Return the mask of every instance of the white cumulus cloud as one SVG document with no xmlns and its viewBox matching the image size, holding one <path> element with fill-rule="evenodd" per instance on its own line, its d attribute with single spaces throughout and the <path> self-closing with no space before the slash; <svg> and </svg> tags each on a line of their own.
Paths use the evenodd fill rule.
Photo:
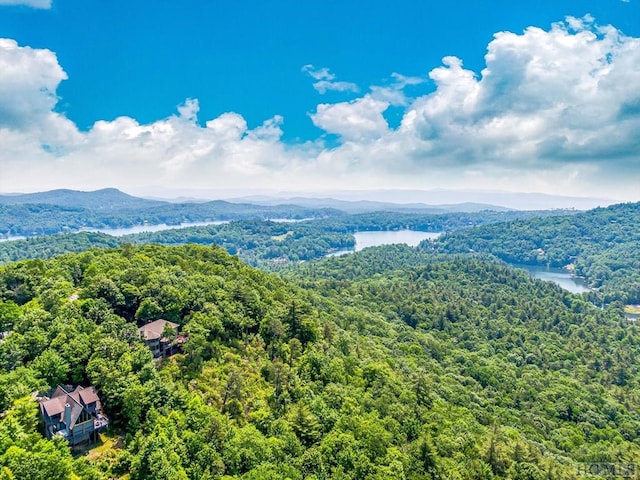
<svg viewBox="0 0 640 480">
<path fill-rule="evenodd" d="M 380 137 L 389 131 L 388 125 L 382 114 L 389 106 L 388 102 L 375 99 L 370 95 L 350 102 L 345 102 L 334 104 L 322 104 L 318 105 L 316 113 L 311 116 L 314 124 L 327 132 L 337 134 L 347 141 L 361 141 Z"/>
<path fill-rule="evenodd" d="M 0 105 L 1 111 L 0 122 L 20 124 L 32 120 L 33 115 L 47 115 L 57 103 L 56 90 L 60 82 L 66 79 L 67 75 L 60 66 L 54 53 L 45 49 L 34 49 L 27 47 L 19 47 L 16 41 L 11 39 L 0 39 Z"/>
<path fill-rule="evenodd" d="M 306 190 L 372 188 L 472 188 L 521 190 L 584 195 L 601 195 L 638 201 L 640 165 L 640 39 L 626 36 L 613 26 L 598 26 L 592 17 L 569 18 L 546 29 L 531 27 L 520 33 L 498 32 L 487 46 L 484 68 L 478 73 L 465 68 L 463 60 L 449 55 L 422 77 L 409 77 L 395 73 L 389 83 L 374 86 L 352 101 L 319 104 L 309 117 L 315 126 L 338 137 L 335 143 L 323 137 L 293 144 L 282 141 L 285 120 L 277 114 L 251 129 L 240 113 L 230 112 L 199 123 L 199 100 L 187 98 L 174 115 L 144 125 L 129 117 L 97 122 L 87 131 L 80 131 L 67 117 L 54 111 L 57 86 L 67 78 L 53 51 L 20 46 L 12 39 L 0 39 L 0 191 L 30 191 L 64 187 L 86 189 L 113 186 L 135 193 L 157 187 L 178 189 L 269 188 L 285 190 Z M 317 82 L 339 83 L 329 69 L 306 66 L 302 69 Z M 429 94 L 411 98 L 405 87 L 421 83 L 428 78 L 433 84 Z M 385 117 L 391 108 L 402 108 L 400 125 L 392 128 Z"/>
<path fill-rule="evenodd" d="M 405 115 L 405 128 L 410 124 L 421 139 L 436 141 L 446 151 L 456 151 L 455 145 L 467 145 L 450 158 L 453 163 L 488 162 L 521 168 L 528 166 L 547 167 L 551 164 L 565 161 L 592 162 L 602 167 L 624 163 L 638 155 L 638 132 L 640 127 L 640 90 L 635 86 L 640 85 L 640 40 L 626 37 L 613 27 L 597 27 L 589 16 L 582 19 L 569 18 L 566 23 L 555 23 L 549 32 L 532 26 L 520 35 L 501 31 L 488 46 L 485 69 L 478 75 L 464 69 L 461 60 L 451 57 L 444 58 L 444 66 L 432 70 L 430 75 L 437 87 L 433 94 L 417 99 Z"/>
<path fill-rule="evenodd" d="M 637 197 L 633 185 L 640 182 L 640 94 L 640 39 L 627 37 L 612 26 L 597 26 L 590 15 L 580 19 L 570 17 L 547 30 L 529 27 L 522 33 L 498 32 L 487 48 L 486 67 L 477 73 L 464 68 L 462 60 L 455 57 L 444 57 L 443 65 L 428 72 L 436 90 L 429 94 L 409 100 L 399 128 L 390 132 L 385 131 L 382 116 L 384 102 L 392 103 L 393 91 L 382 87 L 372 88 L 372 93 L 348 103 L 320 106 L 313 118 L 315 124 L 328 131 L 342 135 L 346 142 L 331 152 L 334 157 L 354 155 L 352 141 L 360 139 L 362 148 L 357 154 L 371 162 L 375 158 L 380 169 L 387 168 L 387 174 L 424 179 L 428 184 L 434 175 L 458 174 L 461 185 L 488 184 L 489 179 L 501 178 L 497 186 L 518 185 L 534 187 L 546 191 L 587 191 L 591 188 L 611 188 L 612 182 L 620 182 L 618 192 Z M 369 96 L 383 102 L 369 104 Z M 371 137 L 380 137 L 383 141 L 367 142 Z"/>
<path fill-rule="evenodd" d="M 66 185 L 72 188 L 97 188 L 103 185 L 118 185 L 122 188 L 136 188 L 142 185 L 175 186 L 224 186 L 228 181 L 239 183 L 253 177 L 258 178 L 281 158 L 288 158 L 280 141 L 282 117 L 275 116 L 251 131 L 241 115 L 230 112 L 206 122 L 204 128 L 197 123 L 199 104 L 196 99 L 188 99 L 178 107 L 178 114 L 144 125 L 129 117 L 119 117 L 112 121 L 98 121 L 86 132 L 81 132 L 67 117 L 52 111 L 57 101 L 56 88 L 67 77 L 53 53 L 47 50 L 19 46 L 14 40 L 0 39 L 0 158 L 0 191 L 47 189 Z"/>
</svg>

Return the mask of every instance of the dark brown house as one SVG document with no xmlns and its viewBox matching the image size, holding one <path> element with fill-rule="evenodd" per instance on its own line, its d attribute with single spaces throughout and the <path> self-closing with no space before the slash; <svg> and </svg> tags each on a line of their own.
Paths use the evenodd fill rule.
<svg viewBox="0 0 640 480">
<path fill-rule="evenodd" d="M 59 386 L 48 396 L 44 396 L 39 399 L 39 406 L 44 425 L 45 435 L 49 438 L 59 435 L 67 440 L 73 446 L 89 441 L 97 441 L 97 434 L 108 426 L 109 420 L 103 413 L 101 403 L 94 387 L 83 387 L 79 386 L 74 389 L 69 386 Z"/>
</svg>

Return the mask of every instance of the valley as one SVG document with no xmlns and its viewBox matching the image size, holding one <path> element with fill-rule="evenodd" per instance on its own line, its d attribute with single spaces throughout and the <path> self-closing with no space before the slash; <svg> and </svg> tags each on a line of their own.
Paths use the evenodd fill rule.
<svg viewBox="0 0 640 480">
<path fill-rule="evenodd" d="M 520 2 L 195 1 L 74 2 L 69 0 L 0 0 L 0 480 L 595 480 L 640 479 L 640 0 Z"/>
<path fill-rule="evenodd" d="M 592 463 L 640 462 L 640 412 L 638 406 L 640 339 L 631 303 L 625 310 L 621 295 L 632 296 L 634 276 L 591 277 L 587 264 L 633 271 L 634 218 L 639 209 L 630 204 L 585 212 L 494 212 L 430 214 L 373 212 L 356 214 L 336 213 L 328 217 L 292 222 L 276 222 L 257 218 L 116 236 L 94 231 L 48 235 L 0 243 L 0 319 L 4 333 L 0 345 L 0 433 L 4 465 L 25 476 L 36 463 L 40 472 L 73 472 L 82 478 L 277 478 L 306 479 L 539 478 L 572 479 Z M 45 392 L 58 384 L 95 385 L 111 424 L 103 447 L 73 456 L 69 446 L 40 437 L 34 392 Z M 136 332 L 141 325 L 162 318 L 180 329 L 182 341 L 168 358 L 156 360 Z M 547 267 L 568 262 L 585 275 L 585 283 L 569 285 L 570 272 Z M 326 257 L 336 251 L 352 252 L 347 255 Z M 608 235 L 600 244 L 595 235 Z M 170 462 L 151 460 L 159 455 Z"/>
</svg>

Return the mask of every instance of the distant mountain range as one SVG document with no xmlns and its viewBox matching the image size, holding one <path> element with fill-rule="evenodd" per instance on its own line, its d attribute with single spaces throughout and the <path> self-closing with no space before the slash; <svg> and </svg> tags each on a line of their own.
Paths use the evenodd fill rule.
<svg viewBox="0 0 640 480">
<path fill-rule="evenodd" d="M 369 190 L 365 191 L 331 191 L 324 194 L 275 192 L 262 195 L 230 196 L 218 195 L 217 207 L 225 203 L 263 206 L 295 205 L 300 207 L 337 209 L 347 213 L 363 213 L 375 211 L 394 211 L 408 213 L 439 213 L 462 212 L 471 213 L 486 210 L 496 211 L 519 210 L 541 210 L 573 208 L 579 210 L 586 210 L 600 206 L 606 206 L 618 202 L 611 199 L 550 195 L 538 193 L 519 193 L 465 190 Z M 52 190 L 48 192 L 0 194 L 0 205 L 39 204 L 55 205 L 64 207 L 83 208 L 103 210 L 129 208 L 152 208 L 173 204 L 188 205 L 211 204 L 213 195 L 208 199 L 186 196 L 171 198 L 147 197 L 143 198 L 130 195 L 113 187 L 94 191 L 79 191 L 64 189 Z"/>
<path fill-rule="evenodd" d="M 336 199 L 327 197 L 319 198 L 300 196 L 285 198 L 273 196 L 248 196 L 224 200 L 200 201 L 184 198 L 171 200 L 149 199 L 132 196 L 114 188 L 109 188 L 93 191 L 80 191 L 61 189 L 35 193 L 0 195 L 0 205 L 44 204 L 65 207 L 97 210 L 146 209 L 172 206 L 184 210 L 201 211 L 214 206 L 219 210 L 237 210 L 241 204 L 245 211 L 251 207 L 301 207 L 315 209 L 334 209 L 349 213 L 364 213 L 378 211 L 386 211 L 408 213 L 439 214 L 457 212 L 471 213 L 488 210 L 495 211 L 507 211 L 512 209 L 501 206 L 476 202 L 466 202 L 435 205 L 416 202 L 400 203 L 385 201 Z"/>
<path fill-rule="evenodd" d="M 499 191 L 465 190 L 392 190 L 332 191 L 320 195 L 277 192 L 260 196 L 248 196 L 228 198 L 229 201 L 244 201 L 261 204 L 275 204 L 285 202 L 310 205 L 323 205 L 341 209 L 363 207 L 368 208 L 367 202 L 370 202 L 370 206 L 377 209 L 376 205 L 393 205 L 392 209 L 405 208 L 436 209 L 443 213 L 455 211 L 470 212 L 481 210 L 491 210 L 498 211 L 511 209 L 520 210 L 535 210 L 568 209 L 584 210 L 611 205 L 620 202 L 612 199 L 589 197 L 578 197 L 537 193 L 518 193 Z M 341 207 L 332 202 L 347 202 Z"/>
<path fill-rule="evenodd" d="M 499 206 L 481 203 L 464 202 L 456 204 L 434 205 L 419 203 L 398 203 L 363 200 L 352 201 L 329 198 L 296 197 L 283 199 L 283 198 L 264 196 L 249 196 L 227 200 L 231 202 L 245 202 L 253 204 L 269 206 L 279 205 L 286 201 L 286 203 L 314 208 L 331 208 L 341 210 L 348 213 L 365 213 L 379 211 L 399 212 L 406 213 L 439 214 L 458 212 L 471 213 L 482 211 L 508 211 L 513 209 Z"/>
</svg>

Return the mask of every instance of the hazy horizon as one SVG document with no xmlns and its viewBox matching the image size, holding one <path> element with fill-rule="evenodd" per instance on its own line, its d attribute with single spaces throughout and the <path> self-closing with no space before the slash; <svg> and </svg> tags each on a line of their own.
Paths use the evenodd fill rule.
<svg viewBox="0 0 640 480">
<path fill-rule="evenodd" d="M 564 208 L 574 208 L 580 210 L 586 210 L 597 207 L 602 207 L 623 202 L 616 199 L 596 197 L 581 197 L 561 195 L 552 195 L 535 192 L 513 192 L 494 190 L 449 190 L 443 189 L 421 190 L 396 190 L 390 189 L 368 190 L 287 191 L 270 189 L 248 190 L 222 189 L 214 190 L 162 189 L 139 193 L 117 189 L 123 193 L 136 197 L 173 202 L 186 201 L 203 202 L 217 200 L 252 203 L 281 201 L 285 203 L 303 199 L 320 201 L 373 202 L 403 205 L 449 206 L 468 203 L 483 204 L 520 210 L 542 210 Z M 0 192 L 0 195 L 13 196 L 35 193 L 45 193 L 52 190 L 29 192 Z M 79 190 L 62 188 L 57 190 L 68 190 L 86 193 L 91 193 L 97 190 Z M 108 189 L 117 187 L 104 187 Z"/>
</svg>

